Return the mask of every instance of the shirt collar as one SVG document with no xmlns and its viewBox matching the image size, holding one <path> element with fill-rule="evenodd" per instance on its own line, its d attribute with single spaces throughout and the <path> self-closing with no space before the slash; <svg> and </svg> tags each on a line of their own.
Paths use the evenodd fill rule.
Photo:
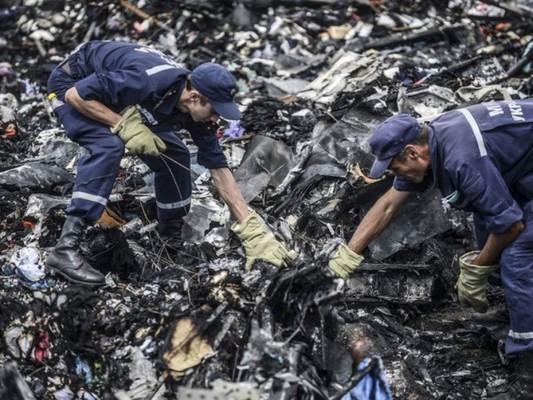
<svg viewBox="0 0 533 400">
<path fill-rule="evenodd" d="M 170 115 L 176 112 L 176 107 L 180 97 L 185 87 L 186 80 L 183 78 L 187 75 L 188 71 L 183 74 L 176 87 L 168 91 L 159 102 L 155 107 L 158 112 L 165 115 Z"/>
</svg>

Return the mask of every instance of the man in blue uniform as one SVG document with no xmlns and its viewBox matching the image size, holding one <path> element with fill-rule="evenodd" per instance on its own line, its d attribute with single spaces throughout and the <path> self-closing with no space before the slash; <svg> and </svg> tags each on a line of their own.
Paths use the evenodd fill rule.
<svg viewBox="0 0 533 400">
<path fill-rule="evenodd" d="M 489 274 L 500 268 L 510 317 L 510 328 L 506 342 L 506 353 L 516 359 L 517 376 L 508 393 L 498 399 L 533 399 L 533 100 L 518 100 L 485 103 L 446 113 L 422 128 L 410 115 L 402 114 L 389 118 L 379 126 L 369 142 L 376 159 L 369 176 L 378 179 L 388 168 L 396 174 L 392 188 L 382 196 L 365 216 L 347 245 L 341 245 L 329 263 L 330 270 L 346 279 L 363 261 L 362 250 L 385 229 L 398 209 L 412 191 L 419 191 L 431 187 L 441 189 L 444 203 L 457 208 L 473 212 L 476 240 L 480 250 L 467 253 L 460 257 L 460 275 L 457 283 L 458 297 L 461 304 L 472 307 L 481 313 L 487 310 L 486 286 Z"/>
<path fill-rule="evenodd" d="M 246 267 L 250 269 L 255 261 L 261 259 L 279 266 L 286 265 L 287 251 L 266 228 L 256 213 L 250 211 L 227 165 L 226 159 L 216 136 L 216 122 L 220 117 L 230 120 L 240 119 L 241 114 L 233 100 L 237 85 L 232 75 L 219 64 L 205 63 L 191 71 L 177 64 L 159 51 L 132 43 L 92 41 L 81 45 L 51 73 L 48 82 L 48 92 L 54 103 L 61 102 L 53 108 L 69 138 L 87 149 L 90 154 L 79 160 L 75 185 L 60 239 L 47 259 L 47 265 L 70 281 L 88 285 L 100 285 L 105 283 L 104 276 L 89 265 L 79 252 L 78 247 L 81 234 L 86 224 L 98 220 L 103 213 L 114 183 L 125 148 L 142 159 L 155 174 L 154 182 L 160 234 L 165 240 L 177 234 L 181 219 L 189 210 L 192 190 L 189 151 L 177 133 L 180 129 L 187 129 L 198 149 L 198 162 L 210 170 L 215 187 L 237 221 L 231 227 L 242 241 L 247 257 Z"/>
</svg>

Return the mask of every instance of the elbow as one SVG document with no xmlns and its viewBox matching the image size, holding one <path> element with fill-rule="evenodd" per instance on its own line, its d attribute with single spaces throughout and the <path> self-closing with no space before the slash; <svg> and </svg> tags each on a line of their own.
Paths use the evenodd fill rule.
<svg viewBox="0 0 533 400">
<path fill-rule="evenodd" d="M 73 105 L 75 104 L 75 100 L 77 96 L 77 92 L 75 88 L 76 87 L 70 87 L 65 93 L 65 103 L 70 104 L 68 105 Z"/>
<path fill-rule="evenodd" d="M 510 233 L 515 237 L 519 235 L 525 228 L 525 224 L 522 222 L 524 221 L 519 221 L 513 225 L 509 230 Z"/>
<path fill-rule="evenodd" d="M 507 238 L 507 241 L 510 242 L 515 239 L 518 235 L 520 235 L 525 228 L 525 223 L 524 225 L 523 221 L 519 221 L 514 224 L 507 230 L 501 234 L 499 234 L 503 237 Z"/>
</svg>

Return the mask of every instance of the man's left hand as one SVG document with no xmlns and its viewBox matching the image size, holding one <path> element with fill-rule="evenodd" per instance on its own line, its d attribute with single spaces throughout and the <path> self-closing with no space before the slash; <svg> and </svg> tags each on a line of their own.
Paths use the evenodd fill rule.
<svg viewBox="0 0 533 400">
<path fill-rule="evenodd" d="M 111 131 L 119 136 L 124 142 L 127 149 L 133 154 L 139 155 L 144 154 L 158 157 L 161 152 L 166 150 L 165 142 L 160 138 L 145 125 L 143 123 L 142 118 L 139 112 L 134 106 L 130 106 L 122 115 L 121 119 L 115 126 L 111 128 Z"/>
<path fill-rule="evenodd" d="M 458 292 L 458 298 L 461 305 L 465 307 L 472 307 L 476 312 L 485 313 L 489 306 L 486 295 L 486 291 L 488 276 L 500 267 L 497 265 L 482 266 L 473 264 L 472 262 L 480 252 L 478 251 L 473 251 L 462 255 L 459 260 L 460 270 L 460 275 L 456 284 Z"/>
<path fill-rule="evenodd" d="M 271 232 L 269 232 L 265 224 L 255 212 L 251 212 L 241 223 L 236 222 L 232 225 L 231 229 L 241 240 L 244 247 L 247 259 L 246 264 L 246 270 L 250 271 L 257 260 L 262 260 L 283 268 L 288 265 L 288 261 L 293 258 L 283 245 L 277 240 Z"/>
</svg>

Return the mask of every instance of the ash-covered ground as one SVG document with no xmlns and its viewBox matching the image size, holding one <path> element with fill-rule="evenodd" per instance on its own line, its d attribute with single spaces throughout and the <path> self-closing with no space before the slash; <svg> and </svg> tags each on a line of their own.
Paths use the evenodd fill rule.
<svg viewBox="0 0 533 400">
<path fill-rule="evenodd" d="M 394 399 L 478 399 L 500 390 L 512 367 L 503 363 L 499 341 L 507 334 L 502 287 L 489 288 L 490 313 L 480 314 L 458 307 L 453 286 L 458 275 L 457 256 L 474 247 L 468 215 L 442 209 L 438 193 L 426 193 L 412 199 L 387 232 L 364 253 L 366 262 L 345 284 L 327 271 L 328 258 L 338 242 L 349 238 L 371 203 L 392 184 L 390 179 L 372 182 L 363 174 L 372 163 L 367 141 L 377 124 L 396 112 L 408 112 L 426 121 L 443 112 L 477 102 L 531 97 L 532 85 L 530 65 L 533 5 L 526 1 L 507 3 L 465 1 L 431 2 L 302 0 L 256 1 L 1 1 L 0 78 L 2 123 L 0 141 L 0 295 L 1 299 L 0 390 L 1 399 L 144 399 L 187 398 L 340 399 L 360 378 L 354 370 L 362 359 L 371 360 L 384 371 Z M 46 99 L 46 79 L 51 70 L 81 42 L 92 39 L 133 41 L 153 46 L 191 68 L 208 60 L 225 64 L 237 78 L 243 121 L 220 127 L 220 140 L 247 201 L 268 221 L 281 240 L 300 255 L 290 268 L 280 270 L 263 262 L 247 273 L 239 240 L 230 234 L 231 217 L 213 190 L 207 171 L 193 161 L 194 201 L 180 241 L 164 246 L 156 232 L 155 207 L 149 172 L 137 158 L 126 155 L 105 216 L 86 232 L 83 249 L 90 263 L 107 274 L 108 286 L 96 289 L 69 284 L 45 270 L 43 261 L 58 239 L 82 148 L 67 140 Z"/>
</svg>

